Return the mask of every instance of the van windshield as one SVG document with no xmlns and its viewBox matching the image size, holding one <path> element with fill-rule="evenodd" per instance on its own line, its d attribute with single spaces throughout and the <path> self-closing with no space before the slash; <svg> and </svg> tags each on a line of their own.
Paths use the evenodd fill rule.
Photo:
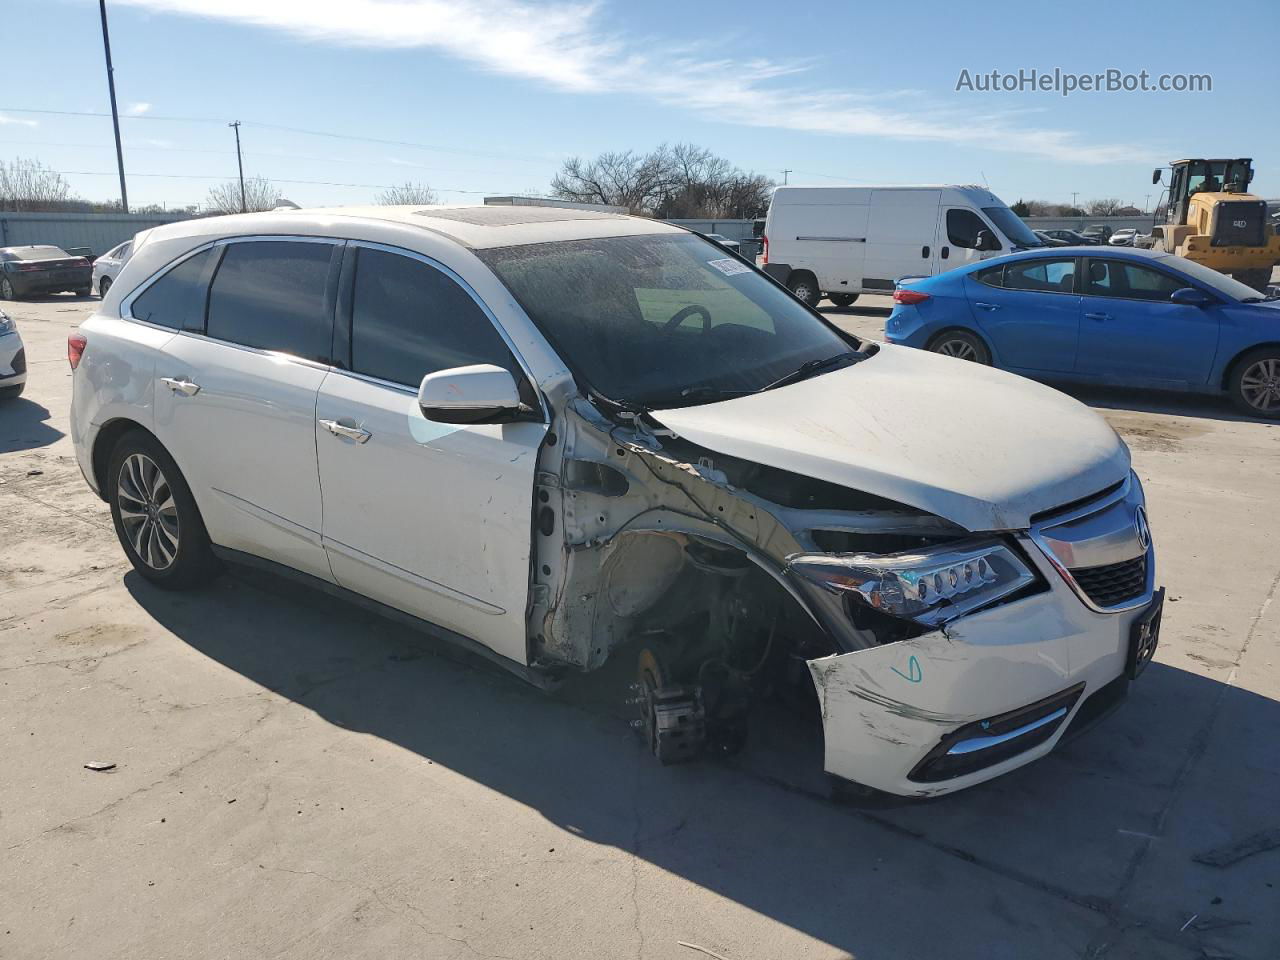
<svg viewBox="0 0 1280 960">
<path fill-rule="evenodd" d="M 860 359 L 853 345 L 783 290 L 726 250 L 688 233 L 568 241 L 476 250 L 477 255 L 495 272 L 581 382 L 608 401 L 647 409 L 692 405 L 748 394 L 840 364 L 839 358 Z"/>
<path fill-rule="evenodd" d="M 995 226 L 1017 247 L 1041 247 L 1046 245 L 1011 209 L 1005 206 L 982 208 L 985 215 L 993 221 Z"/>
</svg>

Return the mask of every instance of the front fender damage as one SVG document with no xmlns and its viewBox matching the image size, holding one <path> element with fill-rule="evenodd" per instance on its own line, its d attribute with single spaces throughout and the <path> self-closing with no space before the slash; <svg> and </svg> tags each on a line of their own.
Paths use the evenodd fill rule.
<svg viewBox="0 0 1280 960">
<path fill-rule="evenodd" d="M 565 414 L 540 458 L 535 499 L 533 585 L 528 616 L 531 665 L 547 671 L 593 671 L 626 648 L 663 685 L 695 701 L 688 714 L 722 719 L 797 685 L 823 719 L 828 771 L 842 775 L 896 745 L 915 743 L 941 725 L 962 722 L 962 714 L 919 704 L 913 695 L 922 688 L 911 672 L 927 661 L 932 674 L 947 657 L 950 641 L 940 633 L 898 638 L 812 602 L 785 572 L 788 558 L 806 551 L 894 548 L 964 535 L 956 526 L 912 508 L 819 481 L 706 451 L 639 415 L 615 423 L 583 399 L 568 401 Z M 900 690 L 881 674 L 896 678 L 895 668 L 908 686 Z"/>
</svg>

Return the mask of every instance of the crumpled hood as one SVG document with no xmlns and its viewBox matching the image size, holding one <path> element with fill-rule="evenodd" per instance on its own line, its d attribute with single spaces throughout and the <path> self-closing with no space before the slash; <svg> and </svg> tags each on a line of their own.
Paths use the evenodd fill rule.
<svg viewBox="0 0 1280 960">
<path fill-rule="evenodd" d="M 924 510 L 974 531 L 1027 528 L 1033 514 L 1089 496 L 1127 476 L 1131 457 L 1125 445 L 1102 418 L 1081 403 L 1039 383 L 998 370 L 910 348 L 885 345 L 866 361 L 783 388 L 707 405 L 654 411 L 653 417 L 685 439 L 716 452 L 842 485 Z"/>
</svg>

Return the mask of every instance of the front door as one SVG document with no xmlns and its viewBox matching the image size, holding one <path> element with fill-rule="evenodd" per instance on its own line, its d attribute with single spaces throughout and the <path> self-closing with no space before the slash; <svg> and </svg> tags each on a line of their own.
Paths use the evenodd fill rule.
<svg viewBox="0 0 1280 960">
<path fill-rule="evenodd" d="M 350 292 L 350 313 L 338 325 L 349 323 L 349 354 L 321 385 L 313 430 L 323 493 L 323 537 L 334 575 L 340 584 L 388 605 L 463 634 L 522 664 L 527 658 L 525 616 L 529 590 L 534 476 L 539 448 L 548 429 L 544 423 L 451 425 L 428 421 L 415 402 L 423 375 L 458 366 L 490 362 L 510 370 L 534 404 L 537 398 L 490 315 L 455 277 L 422 256 L 378 246 L 351 244 L 343 287 Z"/>
<path fill-rule="evenodd" d="M 959 207 L 942 207 L 939 216 L 938 243 L 938 272 L 976 262 L 988 257 L 1000 255 L 1001 250 L 985 252 L 978 248 L 978 233 L 985 230 L 998 240 L 1000 236 L 987 221 L 971 209 Z"/>
<path fill-rule="evenodd" d="M 1175 290 L 1189 286 L 1187 281 L 1147 265 L 1125 260 L 1088 258 L 1084 276 L 1080 343 L 1076 371 L 1091 377 L 1151 386 L 1187 387 L 1205 385 L 1214 362 L 1219 332 L 1219 309 L 1215 306 L 1196 306 L 1170 302 L 1169 297 Z"/>
<path fill-rule="evenodd" d="M 189 260 L 191 274 L 204 270 L 200 257 L 221 258 L 208 291 L 207 324 L 203 288 L 195 292 L 181 324 L 185 330 L 166 343 L 155 364 L 155 431 L 188 479 L 212 540 L 219 545 L 263 557 L 324 579 L 332 579 L 320 541 L 321 505 L 313 426 L 317 391 L 327 371 L 332 335 L 332 285 L 340 253 L 334 242 L 284 238 L 223 243 Z M 146 303 L 147 296 L 169 277 L 181 278 L 182 263 L 133 303 L 134 316 L 156 323 L 155 312 L 174 308 Z"/>
</svg>

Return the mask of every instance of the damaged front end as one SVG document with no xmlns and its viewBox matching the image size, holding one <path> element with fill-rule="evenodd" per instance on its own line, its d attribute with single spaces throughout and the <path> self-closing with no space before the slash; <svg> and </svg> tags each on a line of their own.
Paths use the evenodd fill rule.
<svg viewBox="0 0 1280 960">
<path fill-rule="evenodd" d="M 1001 622 L 1007 605 L 1047 592 L 1046 565 L 1013 536 L 974 535 L 950 521 L 884 498 L 711 451 L 684 440 L 644 414 L 625 414 L 615 423 L 584 399 L 573 399 L 542 454 L 535 495 L 533 585 L 529 622 L 531 666 L 552 672 L 595 670 L 621 651 L 636 665 L 631 701 L 641 708 L 639 721 L 655 754 L 666 763 L 741 745 L 748 713 L 764 699 L 808 701 L 822 720 L 828 772 L 888 791 L 922 795 L 938 792 L 937 771 L 963 785 L 964 765 L 948 758 L 913 777 L 913 769 L 946 733 L 1026 705 L 1016 697 L 1067 676 L 1070 633 L 1053 603 L 1019 615 L 1037 641 L 993 651 L 985 636 L 967 644 L 968 624 L 980 618 Z M 1035 729 L 1050 733 L 1065 716 L 1054 705 Z M 1020 717 L 996 719 L 993 737 L 1021 727 Z"/>
</svg>

